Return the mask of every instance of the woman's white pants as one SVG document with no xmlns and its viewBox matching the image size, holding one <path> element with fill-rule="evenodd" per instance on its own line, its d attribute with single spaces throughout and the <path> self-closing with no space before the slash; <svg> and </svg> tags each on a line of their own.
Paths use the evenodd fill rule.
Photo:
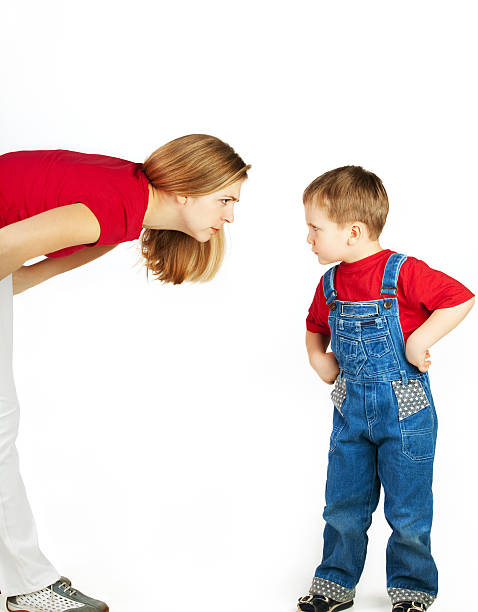
<svg viewBox="0 0 478 612">
<path fill-rule="evenodd" d="M 40 550 L 35 523 L 19 469 L 18 453 L 15 442 L 17 436 L 19 423 L 19 408 L 12 368 L 13 346 L 13 304 L 12 273 L 0 280 L 0 590 L 3 596 L 31 593 L 55 582 L 60 578 L 60 574 Z"/>
</svg>

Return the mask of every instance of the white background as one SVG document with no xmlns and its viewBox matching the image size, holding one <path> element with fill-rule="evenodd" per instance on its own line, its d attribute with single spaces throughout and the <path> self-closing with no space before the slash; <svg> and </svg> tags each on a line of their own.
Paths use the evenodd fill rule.
<svg viewBox="0 0 478 612">
<path fill-rule="evenodd" d="M 172 612 L 295 611 L 298 596 L 306 594 L 321 556 L 325 475 L 332 411 L 329 388 L 309 367 L 304 344 L 305 317 L 320 276 L 325 272 L 307 246 L 301 194 L 313 177 L 342 164 L 360 164 L 378 174 L 387 188 L 391 207 L 380 245 L 423 259 L 476 291 L 476 31 L 473 2 L 286 1 L 126 1 L 39 2 L 20 0 L 1 7 L 1 150 L 65 148 L 141 161 L 167 140 L 189 133 L 211 133 L 230 143 L 252 168 L 228 236 L 227 260 L 215 281 L 204 285 L 164 286 L 146 278 L 137 241 L 123 244 L 104 257 L 14 297 L 14 372 L 22 412 L 18 443 L 22 472 L 37 523 L 42 551 L 83 592 L 108 602 L 113 612 L 149 609 Z M 432 348 L 431 384 L 440 421 L 435 471 L 435 515 L 431 543 L 440 574 L 440 592 L 434 611 L 472 610 L 476 601 L 476 373 L 476 314 L 474 310 L 458 328 Z M 366 566 L 357 590 L 356 611 L 390 610 L 385 584 L 385 545 L 390 532 L 381 502 L 374 516 Z"/>
</svg>

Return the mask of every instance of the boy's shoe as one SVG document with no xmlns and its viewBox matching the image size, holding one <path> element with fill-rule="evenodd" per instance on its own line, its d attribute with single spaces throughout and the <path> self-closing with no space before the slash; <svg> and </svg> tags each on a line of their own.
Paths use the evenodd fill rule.
<svg viewBox="0 0 478 612">
<path fill-rule="evenodd" d="M 109 609 L 106 603 L 89 597 L 85 595 L 76 589 L 71 587 L 71 581 L 67 578 L 62 576 L 58 581 L 40 590 L 31 593 L 18 595 L 7 597 L 6 605 L 6 609 L 10 611 L 29 612 L 108 612 Z"/>
<path fill-rule="evenodd" d="M 406 601 L 401 601 L 393 604 L 392 612 L 412 612 L 416 611 L 423 612 L 426 610 L 425 606 L 422 602 Z"/>
<path fill-rule="evenodd" d="M 353 599 L 346 602 L 340 602 L 332 599 L 324 595 L 307 595 L 299 599 L 298 608 L 298 612 L 338 612 L 349 608 L 353 606 Z"/>
</svg>

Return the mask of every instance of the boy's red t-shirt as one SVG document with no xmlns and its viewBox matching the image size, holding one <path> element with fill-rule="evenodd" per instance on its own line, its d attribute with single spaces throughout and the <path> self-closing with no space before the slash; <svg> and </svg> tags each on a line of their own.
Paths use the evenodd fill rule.
<svg viewBox="0 0 478 612">
<path fill-rule="evenodd" d="M 471 299 L 474 295 L 470 290 L 458 281 L 442 272 L 431 268 L 423 261 L 409 256 L 401 266 L 398 278 L 397 295 L 399 310 L 399 317 L 405 341 L 436 309 L 452 307 Z M 336 270 L 334 282 L 338 300 L 349 301 L 363 301 L 380 299 L 386 297 L 380 294 L 385 265 L 390 255 L 396 251 L 386 249 L 353 263 L 341 262 Z M 323 275 L 316 290 L 306 321 L 306 330 L 330 336 L 330 328 L 328 324 L 329 307 L 327 306 L 323 290 Z"/>
<path fill-rule="evenodd" d="M 37 150 L 15 151 L 0 155 L 0 227 L 11 224 L 53 208 L 79 202 L 84 203 L 97 217 L 101 230 L 99 238 L 96 242 L 68 247 L 45 255 L 49 257 L 63 257 L 85 247 L 116 244 L 135 239 L 140 236 L 149 198 L 148 180 L 142 169 L 142 164 L 110 156 L 58 149 L 54 150 Z"/>
</svg>

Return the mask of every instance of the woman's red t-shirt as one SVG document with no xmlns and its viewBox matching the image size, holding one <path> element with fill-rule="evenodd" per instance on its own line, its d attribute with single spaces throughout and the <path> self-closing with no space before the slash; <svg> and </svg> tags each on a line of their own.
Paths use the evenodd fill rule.
<svg viewBox="0 0 478 612">
<path fill-rule="evenodd" d="M 399 310 L 399 318 L 405 341 L 436 309 L 452 307 L 471 299 L 474 295 L 470 290 L 458 281 L 442 272 L 430 268 L 424 261 L 408 256 L 400 269 L 397 287 L 397 295 Z M 380 299 L 384 297 L 380 292 L 386 261 L 394 251 L 386 249 L 353 263 L 341 262 L 336 270 L 334 282 L 338 300 L 349 301 L 363 301 Z M 326 304 L 323 288 L 323 277 L 321 277 L 306 319 L 306 327 L 308 331 L 330 336 L 330 328 L 328 322 L 329 309 Z"/>
<path fill-rule="evenodd" d="M 45 255 L 49 257 L 60 257 L 68 255 L 80 249 L 97 245 L 109 245 L 132 240 L 140 236 L 149 198 L 148 181 L 142 169 L 142 164 L 115 157 L 59 149 L 55 150 L 33 150 L 9 152 L 0 156 L 0 227 L 25 219 L 55 207 L 80 202 L 86 205 L 97 217 L 101 230 L 97 242 L 69 247 Z"/>
</svg>

